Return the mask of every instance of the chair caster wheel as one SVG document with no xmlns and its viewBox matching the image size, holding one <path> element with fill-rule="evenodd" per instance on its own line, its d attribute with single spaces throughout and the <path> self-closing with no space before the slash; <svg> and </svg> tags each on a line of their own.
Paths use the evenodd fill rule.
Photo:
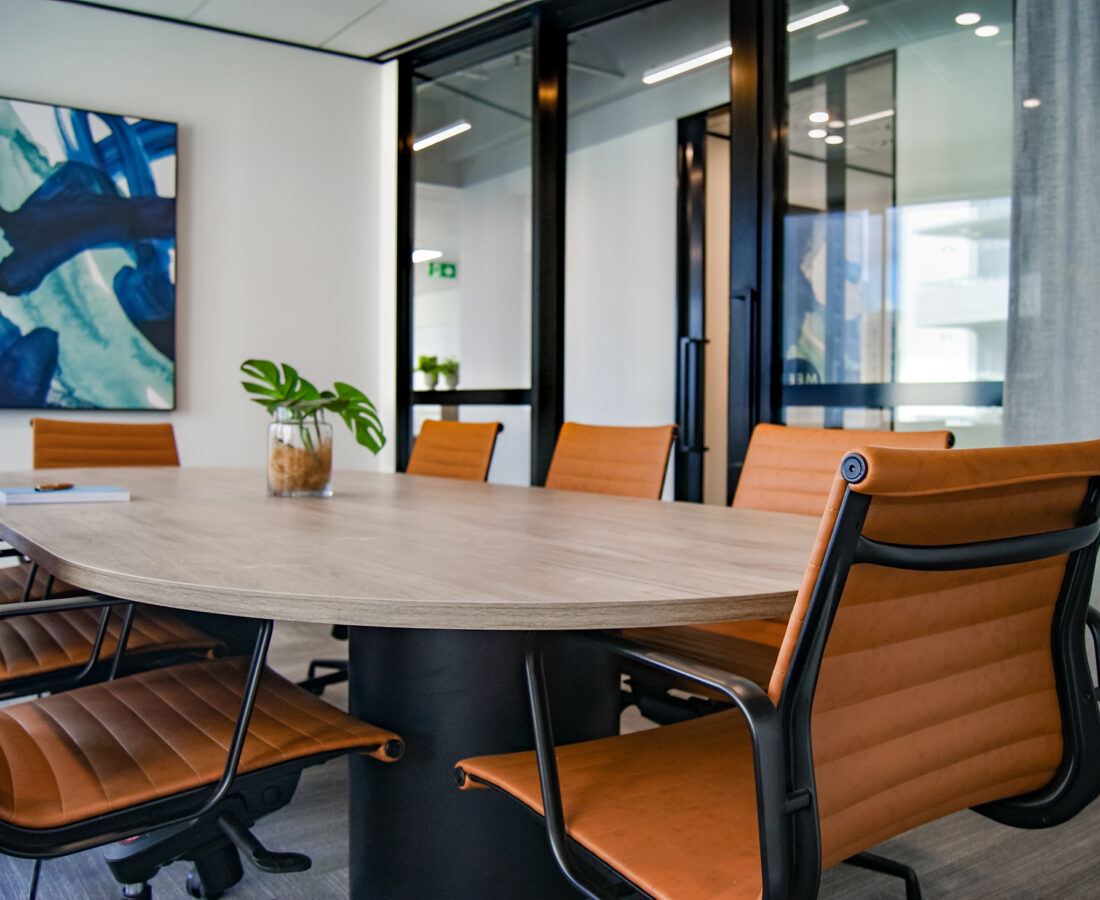
<svg viewBox="0 0 1100 900">
<path fill-rule="evenodd" d="M 223 896 L 224 891 L 219 891 L 207 892 L 200 877 L 196 871 L 193 870 L 188 873 L 186 881 L 186 888 L 187 892 L 191 897 L 200 898 L 207 898 L 207 900 L 214 900 Z"/>
<path fill-rule="evenodd" d="M 152 900 L 152 893 L 151 886 L 147 883 L 139 885 L 128 885 L 124 887 L 122 896 L 124 900 Z"/>
</svg>

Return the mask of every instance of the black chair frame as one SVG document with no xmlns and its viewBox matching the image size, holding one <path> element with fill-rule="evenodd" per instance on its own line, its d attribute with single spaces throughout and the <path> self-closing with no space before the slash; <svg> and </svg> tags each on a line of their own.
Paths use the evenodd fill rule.
<svg viewBox="0 0 1100 900">
<path fill-rule="evenodd" d="M 872 497 L 846 489 L 777 708 L 755 682 L 676 656 L 601 633 L 532 633 L 526 658 L 526 675 L 545 818 L 552 852 L 569 881 L 590 898 L 619 898 L 625 885 L 645 896 L 635 885 L 612 884 L 589 864 L 583 864 L 566 832 L 543 663 L 544 650 L 555 641 L 584 640 L 628 660 L 689 679 L 723 694 L 745 716 L 753 747 L 764 900 L 817 896 L 821 873 L 821 843 L 811 740 L 811 713 L 817 679 L 828 636 L 851 566 L 862 563 L 912 570 L 958 570 L 1009 565 L 1070 553 L 1066 573 L 1054 611 L 1051 641 L 1063 725 L 1064 755 L 1055 777 L 1043 789 L 974 808 L 1000 823 L 1027 828 L 1049 827 L 1069 819 L 1100 794 L 1100 771 L 1090 756 L 1100 745 L 1100 691 L 1089 669 L 1084 635 L 1088 627 L 1095 649 L 1100 652 L 1100 614 L 1088 608 L 1100 532 L 1100 478 L 1090 480 L 1077 528 L 966 544 L 931 546 L 890 545 L 869 540 L 861 532 Z M 841 469 L 849 485 L 861 482 L 868 472 L 865 460 L 855 452 L 844 459 Z M 882 871 L 882 859 L 861 853 L 849 861 Z M 904 871 L 894 871 L 906 878 L 909 898 L 920 892 Z M 459 780 L 469 776 L 459 770 Z"/>
<path fill-rule="evenodd" d="M 342 755 L 342 750 L 285 763 L 241 775 L 236 772 L 254 707 L 272 633 L 273 620 L 263 620 L 257 635 L 245 683 L 240 710 L 221 777 L 213 787 L 206 785 L 178 794 L 56 828 L 31 829 L 0 822 L 0 850 L 7 854 L 31 858 L 47 858 L 64 855 L 108 843 L 155 828 L 164 828 L 218 814 L 219 808 L 239 786 L 272 778 Z M 0 607 L 0 617 L 77 609 L 105 608 L 98 638 L 101 643 L 110 607 L 124 603 L 132 609 L 132 602 L 98 595 L 32 602 Z M 404 751 L 398 742 L 392 740 L 384 751 L 395 759 Z M 112 669 L 116 671 L 125 646 L 125 634 L 121 634 Z"/>
</svg>

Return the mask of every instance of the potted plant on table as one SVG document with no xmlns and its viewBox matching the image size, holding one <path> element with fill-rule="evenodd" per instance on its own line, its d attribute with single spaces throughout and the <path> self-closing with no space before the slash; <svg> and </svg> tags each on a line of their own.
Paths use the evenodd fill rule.
<svg viewBox="0 0 1100 900">
<path fill-rule="evenodd" d="M 423 372 L 425 385 L 427 390 L 431 390 L 435 389 L 440 371 L 440 367 L 438 357 L 434 355 L 422 355 L 418 357 L 418 363 L 414 371 Z"/>
<path fill-rule="evenodd" d="M 453 357 L 448 357 L 438 364 L 438 368 L 439 374 L 443 376 L 444 383 L 448 389 L 455 389 L 458 383 L 459 369 L 459 361 Z"/>
<path fill-rule="evenodd" d="M 243 388 L 276 419 L 268 425 L 268 494 L 274 496 L 331 497 L 332 441 L 332 426 L 323 419 L 326 411 L 338 415 L 353 433 L 358 443 L 377 454 L 385 444 L 383 428 L 375 406 L 363 392 L 344 382 L 335 382 L 331 390 L 320 391 L 288 364 L 277 365 L 267 360 L 250 359 L 241 364 L 241 371 L 255 380 L 242 382 Z"/>
</svg>

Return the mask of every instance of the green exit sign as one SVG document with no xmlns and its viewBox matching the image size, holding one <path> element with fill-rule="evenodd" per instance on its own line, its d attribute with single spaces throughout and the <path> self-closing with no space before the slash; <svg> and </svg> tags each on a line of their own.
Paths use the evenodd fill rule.
<svg viewBox="0 0 1100 900">
<path fill-rule="evenodd" d="M 448 279 L 452 279 L 456 278 L 457 272 L 457 268 L 456 264 L 447 262 L 433 262 L 428 262 L 428 275 L 431 277 L 436 277 Z"/>
</svg>

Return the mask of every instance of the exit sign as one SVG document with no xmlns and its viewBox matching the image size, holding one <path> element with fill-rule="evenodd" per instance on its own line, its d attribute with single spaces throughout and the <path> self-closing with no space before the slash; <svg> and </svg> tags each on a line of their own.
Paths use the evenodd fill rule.
<svg viewBox="0 0 1100 900">
<path fill-rule="evenodd" d="M 448 279 L 452 279 L 456 278 L 457 272 L 457 268 L 456 264 L 447 262 L 433 262 L 428 262 L 428 275 L 431 277 L 436 277 Z"/>
</svg>

